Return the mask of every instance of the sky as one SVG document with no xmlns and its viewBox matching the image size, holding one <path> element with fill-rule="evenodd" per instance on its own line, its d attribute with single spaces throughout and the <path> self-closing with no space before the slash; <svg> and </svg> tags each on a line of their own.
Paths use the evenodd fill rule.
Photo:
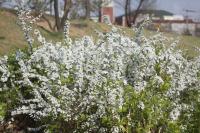
<svg viewBox="0 0 200 133">
<path fill-rule="evenodd" d="M 155 7 L 156 9 L 160 9 L 169 11 L 177 15 L 182 15 L 186 16 L 187 14 L 184 10 L 193 10 L 196 11 L 192 13 L 188 13 L 188 15 L 190 18 L 197 19 L 199 19 L 200 22 L 200 0 L 157 0 Z M 115 8 L 116 11 L 116 15 L 120 15 L 123 14 L 123 9 L 116 5 Z"/>
</svg>

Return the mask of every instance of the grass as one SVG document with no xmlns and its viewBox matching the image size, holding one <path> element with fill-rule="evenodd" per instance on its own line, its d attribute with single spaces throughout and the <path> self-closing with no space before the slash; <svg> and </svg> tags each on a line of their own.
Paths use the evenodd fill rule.
<svg viewBox="0 0 200 133">
<path fill-rule="evenodd" d="M 196 48 L 200 48 L 200 37 L 195 37 L 189 36 L 183 35 L 185 36 L 180 36 L 180 41 L 178 47 L 179 48 L 185 51 L 188 56 L 194 57 L 200 55 L 199 51 L 196 50 Z"/>
<path fill-rule="evenodd" d="M 24 38 L 23 33 L 20 28 L 17 24 L 17 18 L 15 13 L 11 10 L 4 9 L 0 9 L 0 55 L 9 54 L 7 53 L 13 52 L 17 49 L 23 48 L 27 46 Z M 70 35 L 73 38 L 81 37 L 85 35 L 94 36 L 95 38 L 95 30 L 93 29 L 96 29 L 103 32 L 110 30 L 110 26 L 109 26 L 105 24 L 92 22 L 93 21 L 81 20 L 82 21 L 77 20 L 73 20 L 72 22 L 71 20 Z M 38 26 L 43 35 L 48 39 L 54 41 L 59 41 L 61 38 L 62 40 L 62 33 L 58 33 L 50 31 L 48 28 L 47 24 L 46 24 L 43 22 L 39 22 L 39 26 Z"/>
<path fill-rule="evenodd" d="M 16 20 L 16 16 L 11 12 L 9 12 L 5 10 L 0 10 L 0 55 L 6 54 L 10 52 L 16 50 L 14 49 L 24 48 L 25 46 L 25 42 L 23 38 L 23 34 L 19 27 L 17 25 Z"/>
<path fill-rule="evenodd" d="M 23 48 L 27 46 L 23 36 L 22 32 L 17 24 L 17 18 L 15 14 L 12 10 L 2 9 L 0 9 L 0 55 L 8 54 L 9 53 L 13 52 L 17 49 Z M 101 23 L 96 23 L 91 21 L 85 20 L 71 20 L 70 36 L 73 38 L 81 37 L 85 35 L 92 36 L 96 39 L 96 35 L 95 30 L 102 31 L 100 32 L 105 32 L 110 31 L 111 27 L 105 24 Z M 185 51 L 189 56 L 193 57 L 199 55 L 199 54 L 196 50 L 195 52 L 195 47 L 199 47 L 200 49 L 200 38 L 198 37 L 187 36 L 185 35 L 181 36 L 176 34 L 168 33 L 163 33 L 167 36 L 172 37 L 179 38 L 180 40 L 178 47 Z M 63 38 L 61 33 L 56 33 L 49 30 L 47 25 L 45 22 L 41 21 L 39 24 L 39 28 L 44 36 L 48 39 L 54 41 L 58 41 Z M 129 36 L 131 35 L 131 31 L 130 29 L 121 27 L 127 34 Z M 146 35 L 150 36 L 156 32 L 153 32 L 145 31 Z"/>
</svg>

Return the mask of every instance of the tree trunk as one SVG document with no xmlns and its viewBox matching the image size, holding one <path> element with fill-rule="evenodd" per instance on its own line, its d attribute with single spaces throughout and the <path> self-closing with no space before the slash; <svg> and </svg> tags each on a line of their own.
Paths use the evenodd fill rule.
<svg viewBox="0 0 200 133">
<path fill-rule="evenodd" d="M 132 23 L 135 24 L 137 16 L 138 16 L 140 9 L 144 1 L 145 0 L 140 0 L 140 2 L 136 10 L 135 10 L 133 18 Z"/>
<path fill-rule="evenodd" d="M 63 30 L 65 22 L 68 18 L 68 15 L 72 6 L 72 0 L 65 0 L 64 3 L 64 13 L 62 17 L 60 19 L 59 13 L 59 9 L 60 7 L 58 5 L 58 0 L 54 0 L 54 6 L 55 20 L 55 25 L 57 29 L 57 31 L 62 32 L 60 31 L 64 31 Z"/>
<path fill-rule="evenodd" d="M 55 23 L 58 31 L 61 31 L 61 24 L 60 20 L 59 13 L 58 0 L 54 0 L 54 7 L 55 19 Z"/>
<path fill-rule="evenodd" d="M 128 27 L 131 27 L 131 0 L 126 0 L 125 7 L 125 12 L 126 22 Z"/>
<path fill-rule="evenodd" d="M 62 31 L 64 27 L 65 23 L 68 18 L 69 13 L 72 6 L 72 0 L 65 0 L 64 11 L 64 13 L 61 19 L 61 25 L 60 23 L 61 30 L 59 31 Z"/>
<path fill-rule="evenodd" d="M 98 15 L 99 23 L 100 21 L 101 23 L 102 15 L 101 7 L 99 7 L 98 11 L 99 17 Z"/>
<path fill-rule="evenodd" d="M 85 14 L 85 18 L 88 19 L 90 18 L 90 11 L 91 9 L 90 0 L 85 0 L 85 7 L 86 13 Z"/>
<path fill-rule="evenodd" d="M 138 16 L 140 9 L 141 8 L 143 3 L 144 3 L 145 0 L 140 0 L 136 10 L 135 11 L 133 15 L 131 12 L 131 0 L 126 0 L 125 5 L 125 14 L 127 26 L 129 27 L 133 26 L 130 24 L 135 24 L 136 20 L 136 19 Z"/>
</svg>

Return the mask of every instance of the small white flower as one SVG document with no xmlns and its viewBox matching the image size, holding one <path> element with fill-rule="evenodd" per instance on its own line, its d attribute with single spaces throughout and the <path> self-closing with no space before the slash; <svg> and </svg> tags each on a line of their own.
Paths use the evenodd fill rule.
<svg viewBox="0 0 200 133">
<path fill-rule="evenodd" d="M 145 107 L 145 106 L 143 102 L 141 101 L 139 101 L 138 106 L 138 108 L 142 109 L 143 111 Z"/>
</svg>

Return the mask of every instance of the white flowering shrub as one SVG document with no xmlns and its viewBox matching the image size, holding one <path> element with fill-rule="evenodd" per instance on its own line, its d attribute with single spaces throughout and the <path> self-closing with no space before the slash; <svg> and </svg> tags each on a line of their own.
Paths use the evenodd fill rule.
<svg viewBox="0 0 200 133">
<path fill-rule="evenodd" d="M 179 50 L 175 50 L 176 42 L 167 47 L 168 39 L 159 33 L 148 38 L 143 36 L 141 32 L 143 26 L 135 30 L 135 37 L 131 38 L 127 37 L 119 32 L 117 28 L 113 27 L 111 31 L 105 34 L 99 33 L 99 37 L 96 42 L 91 37 L 87 36 L 73 41 L 69 36 L 69 23 L 67 22 L 64 28 L 64 40 L 57 43 L 53 43 L 45 39 L 36 28 L 34 31 L 34 37 L 31 35 L 32 29 L 29 14 L 22 9 L 19 13 L 20 22 L 30 48 L 28 51 L 23 52 L 19 50 L 16 54 L 5 56 L 0 59 L 0 83 L 1 97 L 2 101 L 7 102 L 7 117 L 14 121 L 20 116 L 25 116 L 37 124 L 24 127 L 28 131 L 37 131 L 42 130 L 46 132 L 98 132 L 102 133 L 107 132 L 119 133 L 148 132 L 176 132 L 187 131 L 190 126 L 185 119 L 196 114 L 199 110 L 196 108 L 199 103 L 199 95 L 195 96 L 195 105 L 192 99 L 187 98 L 199 93 L 200 81 L 199 83 L 200 57 L 190 60 L 186 59 Z M 34 38 L 42 45 L 33 48 Z"/>
</svg>

